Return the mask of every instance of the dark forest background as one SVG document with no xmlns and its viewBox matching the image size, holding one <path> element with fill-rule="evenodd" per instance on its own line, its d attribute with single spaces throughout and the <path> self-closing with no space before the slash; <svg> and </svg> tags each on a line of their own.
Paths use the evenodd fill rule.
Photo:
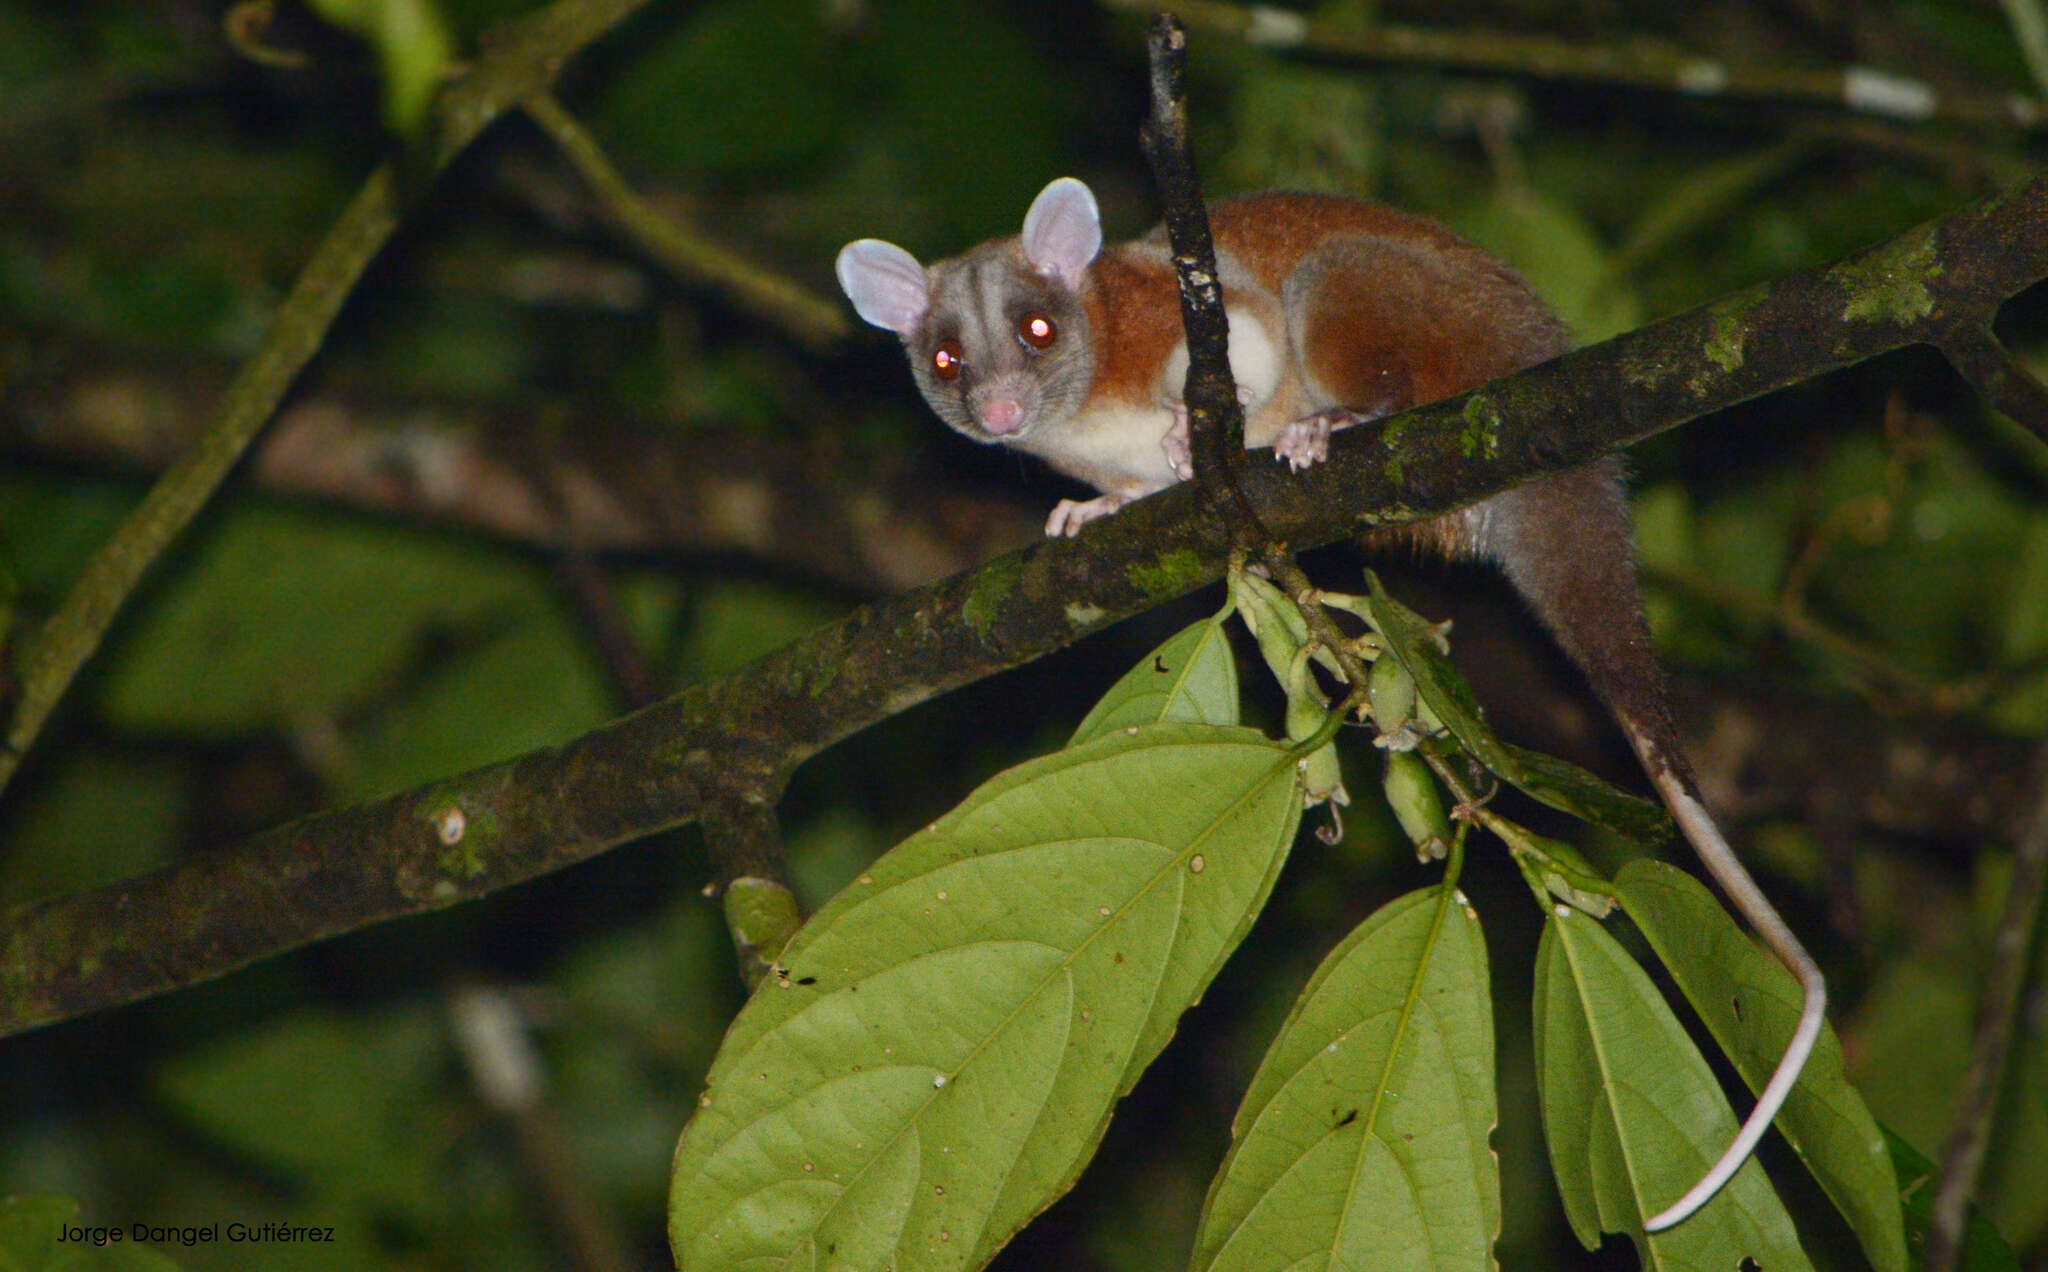
<svg viewBox="0 0 2048 1272">
<path fill-rule="evenodd" d="M 1034 192 L 1062 173 L 1095 186 L 1112 239 L 1147 229 L 1157 207 L 1135 140 L 1145 103 L 1141 15 L 1070 0 L 719 0 L 651 4 L 574 63 L 557 89 L 566 125 L 510 114 L 436 177 L 400 160 L 421 189 L 257 451 L 150 574 L 0 800 L 0 906 L 82 890 L 208 852 L 309 812 L 401 790 L 576 736 L 661 693 L 716 676 L 860 603 L 1027 543 L 1063 484 L 1010 454 L 972 448 L 928 417 L 890 340 L 851 324 L 830 275 L 841 242 L 882 236 L 932 258 L 1014 228 Z M 72 1198 L 86 1224 L 333 1224 L 334 1245 L 157 1246 L 181 1268 L 664 1268 L 668 1159 L 740 988 L 701 842 L 686 831 L 637 843 L 478 902 L 330 940 L 210 984 L 0 1041 L 0 1191 Z M 1906 352 L 1689 425 L 1630 453 L 1650 607 L 1708 789 L 1757 872 L 1827 964 L 1851 1073 L 1883 1124 L 1933 1156 L 1950 1126 L 2033 744 L 2048 724 L 2048 450 L 1987 408 L 1932 354 Z M 1278 186 L 1362 193 L 1437 216 L 1520 267 L 1586 343 L 1863 247 L 2033 174 L 2039 130 L 1995 115 L 1904 122 L 1818 103 L 1795 86 L 1858 65 L 1916 78 L 1962 103 L 2041 95 L 2024 53 L 2030 3 L 1983 0 L 1545 0 L 1335 3 L 1318 20 L 1416 23 L 1463 40 L 1470 56 L 1401 64 L 1290 60 L 1194 24 L 1191 97 L 1202 173 L 1215 194 Z M 145 485 L 204 425 L 317 242 L 374 164 L 422 145 L 421 94 L 517 4 L 303 7 L 0 1 L 0 620 L 19 636 L 53 608 Z M 994 1265 L 1142 1272 L 1180 1267 L 1238 1092 L 1315 960 L 1376 905 L 1433 877 L 1368 797 L 1334 849 L 1303 842 L 1263 922 L 1119 1116 L 1094 1167 Z M 807 764 L 782 808 L 789 868 L 809 906 L 996 770 L 1058 744 L 1123 667 L 1219 600 L 1212 591 L 890 720 Z M 1627 751 L 1566 664 L 1492 576 L 1403 558 L 1380 563 L 1412 606 L 1456 621 L 1456 653 L 1503 734 L 1638 785 Z M 1527 971 L 1536 925 L 1505 856 L 1476 851 L 1464 885 L 1488 920 L 1502 1056 L 1503 1267 L 1633 1266 L 1625 1241 L 1585 1256 L 1549 1192 L 1528 1056 Z M 2030 1268 L 2048 1267 L 2048 996 L 2032 978 L 1979 1203 Z M 1526 35 L 1629 58 L 1670 47 L 1770 74 L 1740 101 L 1528 66 L 1471 74 L 1495 40 Z M 463 1020 L 508 1006 L 541 1065 L 546 1098 L 508 1114 L 480 1094 Z M 1818 1264 L 1858 1267 L 1820 1199 L 1782 1171 Z M 2002 325 L 2037 367 L 2048 348 L 2048 303 L 2023 295 Z M 613 516 L 572 523 L 560 506 L 566 470 L 591 475 Z M 593 142 L 640 204 L 593 186 L 563 138 Z M 818 525 L 762 510 L 749 480 L 834 510 Z M 390 10 L 440 24 L 446 44 L 370 17 Z M 1330 553 L 1317 572 L 1356 589 L 1357 556 Z M 130 1247 L 109 1266 L 162 1267 Z"/>
</svg>

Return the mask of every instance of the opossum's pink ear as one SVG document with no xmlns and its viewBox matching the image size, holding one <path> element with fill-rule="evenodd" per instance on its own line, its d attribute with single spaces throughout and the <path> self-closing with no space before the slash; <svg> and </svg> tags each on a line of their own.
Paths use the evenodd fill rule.
<svg viewBox="0 0 2048 1272">
<path fill-rule="evenodd" d="M 911 254 L 891 243 L 875 239 L 863 239 L 847 244 L 837 256 L 835 271 L 841 285 L 862 320 L 905 337 L 914 331 L 929 307 L 929 290 L 925 270 Z"/>
<path fill-rule="evenodd" d="M 1034 200 L 1023 223 L 1022 246 L 1027 260 L 1040 274 L 1059 279 L 1071 288 L 1078 287 L 1087 268 L 1103 245 L 1098 205 L 1090 189 L 1080 180 L 1065 176 L 1050 183 Z"/>
</svg>

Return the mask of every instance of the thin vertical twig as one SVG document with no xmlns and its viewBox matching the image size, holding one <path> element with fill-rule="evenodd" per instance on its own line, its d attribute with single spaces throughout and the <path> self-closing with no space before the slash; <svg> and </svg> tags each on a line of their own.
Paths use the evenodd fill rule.
<svg viewBox="0 0 2048 1272">
<path fill-rule="evenodd" d="M 1185 96 L 1186 33 L 1175 16 L 1158 14 L 1148 29 L 1152 107 L 1141 131 L 1141 144 L 1162 197 L 1164 219 L 1177 275 L 1189 364 L 1182 396 L 1189 416 L 1189 440 L 1196 480 L 1212 504 L 1228 518 L 1241 545 L 1266 538 L 1254 510 L 1235 478 L 1243 453 L 1243 415 L 1228 358 L 1228 325 L 1213 240 L 1193 161 Z"/>
<path fill-rule="evenodd" d="M 1148 28 L 1152 110 L 1141 131 L 1141 144 L 1161 193 L 1164 218 L 1178 278 L 1189 365 L 1183 395 L 1188 411 L 1196 481 L 1225 519 L 1235 546 L 1255 554 L 1274 580 L 1299 602 L 1312 595 L 1314 586 L 1285 547 L 1273 538 L 1238 480 L 1244 454 L 1243 413 L 1228 359 L 1228 324 L 1214 243 L 1193 159 L 1185 92 L 1186 31 L 1172 14 L 1160 13 Z M 1302 611 L 1313 635 L 1340 665 L 1356 699 L 1363 691 L 1366 671 L 1322 606 L 1303 603 Z"/>
<path fill-rule="evenodd" d="M 451 1032 L 479 1101 L 508 1127 L 523 1171 L 567 1263 L 576 1272 L 631 1272 L 636 1266 L 617 1214 L 594 1189 L 588 1170 L 575 1158 L 556 1106 L 548 1099 L 544 1060 L 512 991 L 498 985 L 469 985 L 451 990 L 446 1003 Z"/>
<path fill-rule="evenodd" d="M 1952 1127 L 1942 1154 L 1939 1184 L 1933 1201 L 1924 1262 L 1925 1272 L 1954 1272 L 1961 1249 L 1970 1203 L 1980 1177 L 2011 1052 L 2032 943 L 2040 927 L 2044 894 L 2048 889 L 2048 742 L 2042 744 L 2033 760 L 2031 788 L 2038 793 L 2017 834 L 2005 905 L 1993 935 L 1991 963 L 1985 975 L 1968 1068 L 1956 1102 Z"/>
</svg>

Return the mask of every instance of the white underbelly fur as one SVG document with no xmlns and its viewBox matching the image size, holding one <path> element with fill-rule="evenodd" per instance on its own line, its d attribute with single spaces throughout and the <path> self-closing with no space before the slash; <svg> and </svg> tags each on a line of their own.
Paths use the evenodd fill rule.
<svg viewBox="0 0 2048 1272">
<path fill-rule="evenodd" d="M 1275 393 L 1284 372 L 1282 350 L 1264 325 L 1246 307 L 1225 307 L 1229 332 L 1228 353 L 1232 374 L 1245 401 L 1247 415 L 1254 412 Z M 1162 388 L 1169 400 L 1178 401 L 1182 394 L 1189 362 L 1185 340 L 1177 344 L 1167 359 L 1161 380 Z"/>
<path fill-rule="evenodd" d="M 1168 463 L 1162 443 L 1174 420 L 1170 405 L 1181 401 L 1189 359 L 1184 340 L 1171 351 L 1155 389 L 1156 405 L 1108 404 L 1085 410 L 1060 427 L 1058 437 L 1024 437 L 1012 443 L 1022 450 L 1037 454 L 1062 471 L 1095 485 L 1098 489 L 1134 498 L 1165 488 L 1179 480 Z M 1229 360 L 1249 418 L 1274 396 L 1284 373 L 1284 353 L 1264 324 L 1245 308 L 1226 308 L 1229 325 Z"/>
<path fill-rule="evenodd" d="M 1173 422 L 1172 412 L 1163 404 L 1157 407 L 1107 406 L 1086 410 L 1061 426 L 1059 437 L 1041 457 L 1063 472 L 1095 485 L 1098 489 L 1135 498 L 1169 486 L 1177 480 L 1166 459 L 1162 443 Z M 1037 438 L 1027 437 L 1016 444 L 1027 452 L 1039 453 L 1033 445 Z"/>
</svg>

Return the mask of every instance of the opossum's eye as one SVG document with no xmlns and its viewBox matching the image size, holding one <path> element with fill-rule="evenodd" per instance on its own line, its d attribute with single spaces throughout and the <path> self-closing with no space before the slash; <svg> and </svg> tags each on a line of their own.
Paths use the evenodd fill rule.
<svg viewBox="0 0 2048 1272">
<path fill-rule="evenodd" d="M 931 355 L 931 369 L 938 378 L 945 381 L 951 381 L 959 376 L 963 363 L 960 346 L 957 341 L 947 340 L 940 343 Z"/>
<path fill-rule="evenodd" d="M 1019 324 L 1018 336 L 1026 345 L 1034 349 L 1043 350 L 1052 345 L 1057 338 L 1057 328 L 1051 319 L 1042 313 L 1032 312 L 1025 315 Z"/>
</svg>

